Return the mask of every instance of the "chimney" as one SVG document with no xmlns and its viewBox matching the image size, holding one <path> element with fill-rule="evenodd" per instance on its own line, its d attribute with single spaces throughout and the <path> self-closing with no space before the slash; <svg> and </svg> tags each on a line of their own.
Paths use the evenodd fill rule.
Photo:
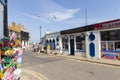
<svg viewBox="0 0 120 80">
<path fill-rule="evenodd" d="M 15 22 L 12 22 L 12 27 L 15 27 Z"/>
</svg>

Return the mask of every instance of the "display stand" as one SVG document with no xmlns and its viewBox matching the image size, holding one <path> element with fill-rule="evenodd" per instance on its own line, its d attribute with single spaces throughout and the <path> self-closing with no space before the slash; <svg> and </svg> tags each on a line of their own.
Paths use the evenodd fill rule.
<svg viewBox="0 0 120 80">
<path fill-rule="evenodd" d="M 0 40 L 0 58 L 1 56 L 0 61 L 0 80 L 18 80 L 20 78 L 21 74 L 22 70 L 21 72 L 20 65 L 22 61 L 22 58 L 21 58 L 23 51 L 20 44 L 19 40 L 16 39 L 15 36 L 12 36 L 12 38 L 5 38 Z"/>
</svg>

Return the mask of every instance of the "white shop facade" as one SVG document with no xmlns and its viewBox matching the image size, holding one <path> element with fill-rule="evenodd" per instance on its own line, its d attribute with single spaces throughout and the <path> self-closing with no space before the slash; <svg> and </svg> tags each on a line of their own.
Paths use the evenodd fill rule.
<svg viewBox="0 0 120 80">
<path fill-rule="evenodd" d="M 61 49 L 63 54 L 75 55 L 79 55 L 85 57 L 86 57 L 86 31 L 91 31 L 92 29 L 92 25 L 87 25 L 89 26 L 80 27 L 67 30 L 64 30 L 60 32 L 61 34 L 62 46 L 61 44 L 62 49 Z"/>
<path fill-rule="evenodd" d="M 61 31 L 61 40 L 62 44 L 61 47 L 62 53 L 66 54 L 75 55 L 79 55 L 90 58 L 92 57 L 93 58 L 100 58 L 98 59 L 102 58 L 113 59 L 118 59 L 119 61 L 120 57 L 120 19 L 115 19 L 117 20 L 114 20 L 98 23 L 82 27 L 72 29 Z"/>
<path fill-rule="evenodd" d="M 95 36 L 95 40 L 94 38 L 93 42 L 95 45 L 95 51 L 93 51 L 96 57 L 99 58 L 104 58 L 111 59 L 116 60 L 114 59 L 120 60 L 120 19 L 115 19 L 117 20 L 113 20 L 99 23 L 95 24 L 93 24 L 93 33 Z M 92 41 L 88 41 L 88 43 L 92 43 Z M 88 32 L 88 34 L 90 33 L 92 32 Z M 88 49 L 87 51 L 89 52 Z"/>
</svg>

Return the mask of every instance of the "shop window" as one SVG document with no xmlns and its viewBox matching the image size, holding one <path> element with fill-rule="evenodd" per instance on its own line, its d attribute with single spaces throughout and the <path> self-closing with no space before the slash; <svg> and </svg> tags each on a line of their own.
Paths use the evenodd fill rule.
<svg viewBox="0 0 120 80">
<path fill-rule="evenodd" d="M 106 42 L 101 42 L 101 50 L 106 50 Z"/>
<path fill-rule="evenodd" d="M 76 36 L 76 49 L 79 50 L 85 50 L 85 36 Z"/>
<path fill-rule="evenodd" d="M 111 50 L 120 51 L 120 41 L 102 41 L 101 44 L 101 50 Z"/>
<path fill-rule="evenodd" d="M 108 50 L 114 50 L 114 42 L 112 41 L 113 42 L 108 42 Z"/>
<path fill-rule="evenodd" d="M 120 34 L 119 36 L 120 30 L 111 30 L 109 31 L 102 31 L 101 34 L 101 40 L 104 41 L 111 41 L 120 40 Z"/>
<path fill-rule="evenodd" d="M 68 49 L 68 37 L 63 37 L 62 39 L 62 43 L 63 49 Z"/>
<path fill-rule="evenodd" d="M 119 36 L 120 30 L 111 30 L 109 31 L 102 31 L 101 34 L 101 50 L 117 50 L 115 51 L 119 50 L 120 52 L 120 34 Z"/>
<path fill-rule="evenodd" d="M 120 42 L 115 42 L 115 50 L 120 51 Z"/>
</svg>

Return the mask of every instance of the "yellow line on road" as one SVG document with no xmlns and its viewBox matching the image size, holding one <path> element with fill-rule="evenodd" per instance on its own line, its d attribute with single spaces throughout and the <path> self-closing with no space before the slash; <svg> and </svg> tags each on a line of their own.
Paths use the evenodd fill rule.
<svg viewBox="0 0 120 80">
<path fill-rule="evenodd" d="M 22 69 L 23 71 L 24 72 L 34 76 L 35 77 L 39 79 L 37 80 L 49 80 L 47 78 L 43 76 L 43 75 L 31 70 L 26 69 Z"/>
</svg>

